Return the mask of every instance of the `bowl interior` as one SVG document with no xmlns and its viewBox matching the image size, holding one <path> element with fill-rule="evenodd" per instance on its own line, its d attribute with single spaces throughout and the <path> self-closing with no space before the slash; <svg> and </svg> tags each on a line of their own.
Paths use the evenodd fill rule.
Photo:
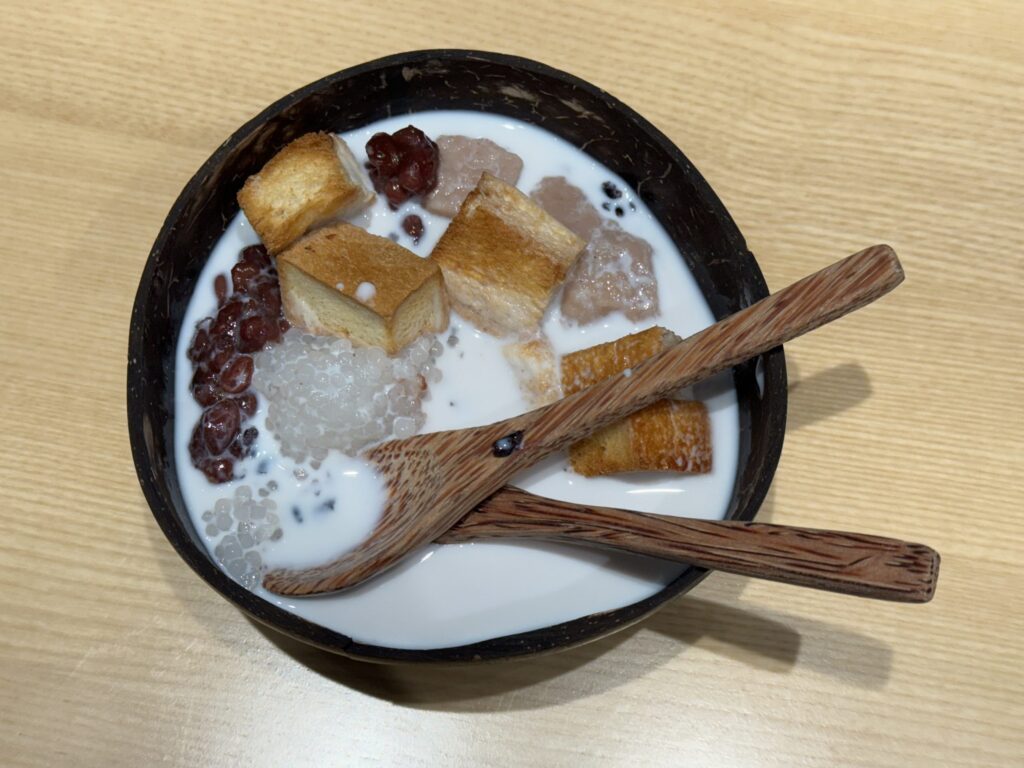
<svg viewBox="0 0 1024 768">
<path fill-rule="evenodd" d="M 399 54 L 331 75 L 280 100 L 233 134 L 199 170 L 176 201 L 151 251 L 136 297 L 129 339 L 128 406 L 130 437 L 139 479 L 154 515 L 169 540 L 189 565 L 219 592 L 256 619 L 307 642 L 366 660 L 456 661 L 499 658 L 549 650 L 593 639 L 642 618 L 665 600 L 693 586 L 706 572 L 691 567 L 654 596 L 620 609 L 520 634 L 447 649 L 411 651 L 364 644 L 310 623 L 259 598 L 231 580 L 210 559 L 184 505 L 176 475 L 173 433 L 175 343 L 195 282 L 209 254 L 238 208 L 235 196 L 242 183 L 288 142 L 311 130 L 346 131 L 392 115 L 435 109 L 469 109 L 501 114 L 537 124 L 581 148 L 622 177 L 653 211 L 681 252 L 717 319 L 768 295 L 763 276 L 724 206 L 685 156 L 642 117 L 606 93 L 570 75 L 522 58 L 479 52 L 445 50 Z M 786 416 L 786 377 L 782 348 L 734 369 L 741 423 L 739 470 L 727 517 L 752 520 L 767 491 L 781 451 Z"/>
</svg>

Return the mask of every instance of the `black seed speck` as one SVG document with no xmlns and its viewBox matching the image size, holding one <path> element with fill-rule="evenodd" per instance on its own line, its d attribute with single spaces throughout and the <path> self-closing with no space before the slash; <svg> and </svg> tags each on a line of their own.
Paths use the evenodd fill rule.
<svg viewBox="0 0 1024 768">
<path fill-rule="evenodd" d="M 393 232 L 388 234 L 388 238 L 394 242 L 398 242 L 400 238 L 398 234 Z"/>
<path fill-rule="evenodd" d="M 257 469 L 257 473 L 262 475 L 266 474 L 269 470 L 269 462 L 266 460 L 262 460 L 258 465 Z"/>
<path fill-rule="evenodd" d="M 628 204 L 630 210 L 635 212 L 637 209 L 636 210 L 636 206 L 631 200 Z"/>
<path fill-rule="evenodd" d="M 608 211 L 612 210 L 611 209 L 611 203 L 607 201 L 603 202 L 601 206 L 603 210 Z"/>
<path fill-rule="evenodd" d="M 523 438 L 523 431 L 516 431 L 494 442 L 492 446 L 492 454 L 496 457 L 506 457 L 512 454 L 513 452 L 521 447 Z"/>
<path fill-rule="evenodd" d="M 617 185 L 610 181 L 607 181 L 602 184 L 602 189 L 605 195 L 610 199 L 619 199 L 622 195 L 622 190 Z"/>
<path fill-rule="evenodd" d="M 624 214 L 624 209 L 620 206 L 616 206 L 614 210 L 616 216 L 621 218 Z"/>
<path fill-rule="evenodd" d="M 455 405 L 454 401 L 450 401 L 449 403 L 450 407 L 454 407 Z"/>
<path fill-rule="evenodd" d="M 303 521 L 303 517 L 302 512 L 299 507 L 293 505 L 292 512 L 293 517 L 296 521 L 296 522 L 301 524 Z"/>
<path fill-rule="evenodd" d="M 318 506 L 316 511 L 319 513 L 326 513 L 335 510 L 335 499 L 332 498 L 324 502 Z"/>
</svg>

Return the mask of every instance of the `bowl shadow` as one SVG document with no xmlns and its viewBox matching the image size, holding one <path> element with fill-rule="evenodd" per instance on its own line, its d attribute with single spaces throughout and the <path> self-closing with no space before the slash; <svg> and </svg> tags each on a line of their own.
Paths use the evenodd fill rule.
<svg viewBox="0 0 1024 768">
<path fill-rule="evenodd" d="M 600 694 L 641 678 L 671 662 L 684 665 L 690 648 L 698 648 L 730 662 L 773 675 L 788 675 L 798 664 L 820 675 L 839 678 L 857 688 L 876 690 L 885 686 L 892 668 L 892 647 L 877 639 L 833 624 L 759 607 L 730 605 L 731 592 L 742 590 L 746 579 L 716 576 L 701 588 L 703 596 L 686 595 L 675 598 L 641 623 L 581 646 L 516 660 L 464 665 L 437 664 L 393 665 L 368 664 L 321 650 L 250 620 L 266 639 L 305 668 L 336 683 L 399 706 L 425 710 L 467 713 L 538 709 L 563 704 Z"/>
</svg>

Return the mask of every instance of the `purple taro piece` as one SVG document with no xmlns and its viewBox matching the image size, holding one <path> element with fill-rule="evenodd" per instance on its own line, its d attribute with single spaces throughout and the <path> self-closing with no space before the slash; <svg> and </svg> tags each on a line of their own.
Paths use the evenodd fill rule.
<svg viewBox="0 0 1024 768">
<path fill-rule="evenodd" d="M 593 231 L 600 226 L 602 219 L 596 207 L 592 205 L 581 190 L 572 184 L 564 177 L 544 177 L 530 194 L 532 199 L 551 215 L 581 238 L 589 240 Z"/>
<path fill-rule="evenodd" d="M 519 156 L 506 150 L 490 140 L 448 135 L 438 137 L 436 141 L 439 152 L 439 162 L 436 187 L 424 198 L 423 205 L 428 212 L 449 217 L 454 217 L 466 196 L 476 187 L 483 172 L 488 172 L 509 184 L 516 185 L 524 164 Z"/>
<path fill-rule="evenodd" d="M 633 322 L 658 315 L 659 310 L 657 287 L 652 261 L 653 250 L 646 241 L 627 232 L 614 221 L 604 221 L 592 235 L 587 247 L 567 278 L 562 296 L 561 307 L 563 318 L 584 325 L 615 311 L 620 311 Z"/>
</svg>

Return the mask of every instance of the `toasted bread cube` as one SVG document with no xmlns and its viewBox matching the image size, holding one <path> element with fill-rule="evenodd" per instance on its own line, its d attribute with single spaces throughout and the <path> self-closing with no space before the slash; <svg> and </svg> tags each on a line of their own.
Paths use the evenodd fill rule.
<svg viewBox="0 0 1024 768">
<path fill-rule="evenodd" d="M 453 309 L 482 330 L 496 336 L 514 335 L 528 338 L 537 331 L 550 300 L 585 247 L 586 243 L 512 186 L 485 172 L 476 188 L 468 196 L 431 254 L 431 259 L 441 267 Z"/>
<path fill-rule="evenodd" d="M 572 468 L 582 475 L 593 476 L 632 471 L 667 471 L 697 473 L 710 472 L 712 464 L 712 449 L 710 419 L 705 405 L 701 402 L 668 399 L 652 404 L 570 446 L 569 455 Z M 611 376 L 636 366 L 679 340 L 677 336 L 664 328 L 656 327 L 564 356 L 561 362 L 562 387 L 566 395 L 572 394 Z"/>
<path fill-rule="evenodd" d="M 648 329 L 605 343 L 567 354 L 562 358 L 561 365 L 562 385 L 566 395 L 573 394 L 611 376 L 632 368 L 658 353 L 679 342 L 679 336 L 660 326 L 654 326 Z"/>
<path fill-rule="evenodd" d="M 289 322 L 314 334 L 343 336 L 363 345 L 380 347 L 393 355 L 423 333 L 444 331 L 449 324 L 449 311 L 441 273 L 437 265 L 406 250 L 389 239 L 373 235 L 355 226 L 343 223 L 324 228 L 305 237 L 278 257 L 278 266 L 283 308 Z"/>
<path fill-rule="evenodd" d="M 321 132 L 303 135 L 280 150 L 259 172 L 248 178 L 238 194 L 238 201 L 246 216 L 270 253 L 277 254 L 314 228 L 357 212 L 372 203 L 375 197 L 348 146 L 336 135 Z"/>
<path fill-rule="evenodd" d="M 595 476 L 634 471 L 670 471 L 684 473 L 708 473 L 712 466 L 709 414 L 704 403 L 693 401 L 662 400 L 649 406 L 571 446 L 569 450 L 570 461 L 574 471 L 585 476 Z"/>
<path fill-rule="evenodd" d="M 560 399 L 562 395 L 558 371 L 558 361 L 553 349 L 545 337 L 509 344 L 502 347 L 502 352 L 512 368 L 522 393 L 531 407 L 538 408 Z"/>
</svg>

